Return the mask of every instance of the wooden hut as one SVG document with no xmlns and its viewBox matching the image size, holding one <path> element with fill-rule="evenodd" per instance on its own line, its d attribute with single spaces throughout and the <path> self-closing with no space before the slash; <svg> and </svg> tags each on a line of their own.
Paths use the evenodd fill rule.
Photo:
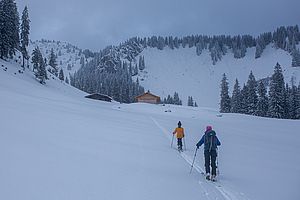
<svg viewBox="0 0 300 200">
<path fill-rule="evenodd" d="M 143 94 L 136 97 L 135 98 L 136 102 L 140 102 L 147 103 L 156 104 L 160 103 L 160 97 L 150 93 L 150 91 L 147 91 L 147 92 Z"/>
<path fill-rule="evenodd" d="M 91 94 L 84 97 L 87 98 L 98 100 L 110 102 L 112 102 L 113 99 L 109 96 L 107 95 L 96 93 L 92 93 L 94 94 Z"/>
</svg>

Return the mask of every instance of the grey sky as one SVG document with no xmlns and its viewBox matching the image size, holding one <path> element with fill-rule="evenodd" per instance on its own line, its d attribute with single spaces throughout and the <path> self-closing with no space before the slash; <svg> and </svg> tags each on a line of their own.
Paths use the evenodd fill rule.
<svg viewBox="0 0 300 200">
<path fill-rule="evenodd" d="M 44 38 L 65 41 L 69 42 L 81 48 L 89 48 L 93 50 L 99 50 L 110 44 L 117 44 L 131 37 L 135 36 L 168 35 L 179 36 L 195 34 L 247 34 L 256 35 L 259 33 L 273 30 L 277 27 L 283 25 L 300 25 L 300 0 L 150 0 L 60 0 L 16 0 L 20 13 L 26 4 L 29 9 L 29 13 L 31 21 L 31 33 L 30 37 L 34 40 Z"/>
</svg>

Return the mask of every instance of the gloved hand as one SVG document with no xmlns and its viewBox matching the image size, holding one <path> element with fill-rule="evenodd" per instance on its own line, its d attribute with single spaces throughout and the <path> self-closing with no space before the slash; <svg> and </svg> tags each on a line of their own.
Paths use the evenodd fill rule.
<svg viewBox="0 0 300 200">
<path fill-rule="evenodd" d="M 198 150 L 200 146 L 197 144 L 196 145 L 196 146 Z"/>
</svg>

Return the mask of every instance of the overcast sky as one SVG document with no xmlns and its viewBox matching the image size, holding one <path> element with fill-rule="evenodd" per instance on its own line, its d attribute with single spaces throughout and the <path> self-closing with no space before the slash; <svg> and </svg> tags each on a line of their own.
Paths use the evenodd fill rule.
<svg viewBox="0 0 300 200">
<path fill-rule="evenodd" d="M 179 36 L 195 34 L 247 34 L 256 35 L 263 32 L 272 31 L 279 26 L 284 25 L 300 25 L 300 0 L 16 0 L 20 14 L 26 4 L 29 9 L 29 13 L 31 21 L 31 39 L 34 40 L 43 38 L 69 42 L 83 49 L 88 48 L 96 51 L 101 49 L 110 44 L 116 45 L 133 36 L 149 36 L 154 35 L 169 36 L 167 35 Z"/>
</svg>

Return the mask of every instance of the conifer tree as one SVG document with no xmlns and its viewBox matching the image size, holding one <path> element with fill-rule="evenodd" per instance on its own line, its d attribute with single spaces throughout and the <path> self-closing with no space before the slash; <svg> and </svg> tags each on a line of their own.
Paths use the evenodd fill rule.
<svg viewBox="0 0 300 200">
<path fill-rule="evenodd" d="M 193 107 L 194 105 L 194 101 L 192 97 L 193 96 L 188 96 L 188 104 L 186 105 L 191 106 Z"/>
<path fill-rule="evenodd" d="M 288 119 L 292 118 L 291 117 L 289 111 L 290 110 L 289 105 L 290 105 L 289 98 L 290 93 L 291 95 L 291 90 L 287 82 L 286 84 L 283 95 L 284 97 L 284 114 L 283 118 Z"/>
<path fill-rule="evenodd" d="M 145 60 L 143 55 L 142 60 L 142 64 L 144 70 L 146 66 L 145 65 Z"/>
<path fill-rule="evenodd" d="M 166 100 L 167 104 L 173 104 L 174 103 L 173 99 L 169 94 L 167 97 L 167 102 Z"/>
<path fill-rule="evenodd" d="M 248 78 L 247 85 L 247 101 L 246 99 L 248 109 L 246 110 L 248 110 L 247 114 L 249 114 L 254 115 L 256 111 L 257 101 L 257 93 L 256 91 L 257 83 L 253 74 L 252 71 L 251 71 Z"/>
<path fill-rule="evenodd" d="M 39 68 L 40 60 L 40 51 L 38 47 L 36 47 L 33 51 L 32 53 L 32 57 L 33 71 L 37 70 L 38 66 Z"/>
<path fill-rule="evenodd" d="M 281 66 L 277 63 L 274 69 L 274 72 L 271 78 L 269 93 L 269 106 L 268 115 L 273 118 L 284 118 L 284 113 L 285 115 L 284 108 L 284 91 L 285 93 L 284 78 L 282 72 Z"/>
<path fill-rule="evenodd" d="M 236 79 L 232 95 L 231 102 L 231 112 L 234 113 L 239 113 L 241 110 L 241 93 L 239 83 L 237 79 Z"/>
<path fill-rule="evenodd" d="M 139 62 L 138 66 L 139 70 L 144 70 L 145 69 L 145 65 L 144 56 L 140 56 L 139 58 Z"/>
<path fill-rule="evenodd" d="M 175 91 L 173 98 L 174 104 L 177 105 L 182 105 L 181 101 L 179 97 L 179 94 L 176 92 Z"/>
<path fill-rule="evenodd" d="M 19 31 L 20 22 L 19 24 L 19 12 L 18 14 L 16 3 L 12 0 L 4 0 L 0 1 L 0 57 L 1 59 L 8 58 L 8 56 L 12 57 L 15 53 L 15 49 L 19 49 L 20 44 Z"/>
<path fill-rule="evenodd" d="M 300 54 L 299 49 L 294 49 L 292 52 L 292 67 L 300 67 Z"/>
<path fill-rule="evenodd" d="M 39 79 L 41 84 L 45 84 L 47 82 L 44 82 L 48 79 L 47 74 L 46 68 L 46 64 L 43 60 L 42 54 L 40 54 L 41 58 L 41 61 L 39 69 L 37 73 L 35 74 L 38 79 Z"/>
<path fill-rule="evenodd" d="M 254 113 L 258 116 L 266 117 L 268 112 L 268 102 L 267 91 L 265 86 L 261 80 L 258 85 L 258 91 L 257 89 L 258 95 L 258 99 L 256 113 Z"/>
<path fill-rule="evenodd" d="M 22 65 L 24 69 L 25 67 L 25 59 L 28 60 L 29 58 L 29 57 L 28 53 L 27 48 L 29 44 L 29 38 L 30 22 L 28 13 L 28 9 L 26 5 L 22 13 L 21 34 L 21 50 L 23 58 L 23 63 Z"/>
<path fill-rule="evenodd" d="M 198 42 L 200 43 L 197 43 L 196 48 L 196 53 L 199 57 L 201 55 L 203 48 L 202 43 Z"/>
<path fill-rule="evenodd" d="M 229 88 L 229 84 L 228 84 L 226 75 L 224 72 L 223 77 L 221 83 L 221 91 L 220 98 L 221 96 L 220 105 L 220 112 L 225 113 L 229 113 L 231 109 L 230 105 Z"/>
<path fill-rule="evenodd" d="M 291 88 L 286 89 L 287 91 L 287 110 L 287 116 L 290 119 L 297 119 L 297 112 L 300 108 L 300 93 L 298 93 L 298 89 L 294 82 L 294 78 L 292 78 L 291 83 Z"/>
<path fill-rule="evenodd" d="M 138 75 L 138 68 L 136 64 L 135 67 L 134 67 L 132 76 L 134 76 Z"/>
<path fill-rule="evenodd" d="M 68 85 L 69 84 L 69 80 L 67 76 L 66 75 L 65 81 Z"/>
<path fill-rule="evenodd" d="M 263 37 L 259 36 L 256 41 L 256 45 L 255 58 L 257 58 L 261 57 L 261 56 L 263 52 L 264 46 L 264 42 Z"/>
<path fill-rule="evenodd" d="M 64 79 L 64 74 L 62 68 L 61 68 L 59 72 L 59 78 L 62 82 Z"/>
<path fill-rule="evenodd" d="M 41 84 L 45 84 L 45 80 L 48 79 L 46 69 L 46 65 L 43 58 L 41 53 L 38 47 L 37 47 L 33 50 L 32 57 L 33 69 L 36 77 L 39 81 Z"/>
<path fill-rule="evenodd" d="M 58 76 L 58 71 L 56 59 L 56 56 L 55 56 L 53 48 L 52 47 L 49 59 L 49 64 L 52 68 L 52 73 L 56 76 Z"/>
<path fill-rule="evenodd" d="M 248 89 L 246 85 L 244 83 L 242 90 L 241 89 L 240 102 L 240 113 L 247 114 L 249 113 L 248 108 L 247 100 L 248 94 Z"/>
</svg>

